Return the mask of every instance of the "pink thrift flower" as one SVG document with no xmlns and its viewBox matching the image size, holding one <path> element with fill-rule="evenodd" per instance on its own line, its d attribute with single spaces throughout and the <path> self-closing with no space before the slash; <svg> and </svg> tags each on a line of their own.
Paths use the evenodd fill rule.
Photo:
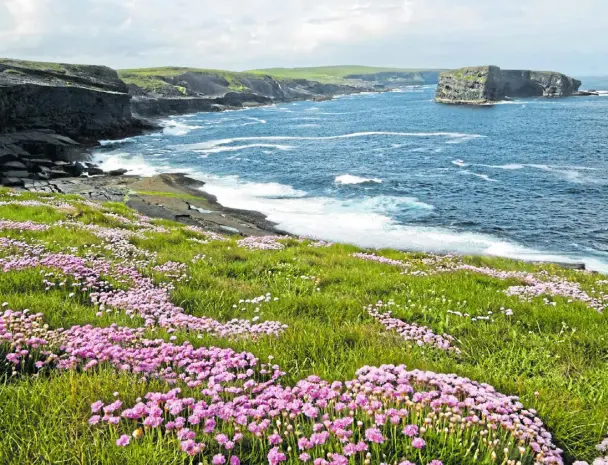
<svg viewBox="0 0 608 465">
<path fill-rule="evenodd" d="M 230 465 L 240 465 L 241 461 L 240 461 L 239 457 L 235 456 L 232 456 L 229 461 Z"/>
<path fill-rule="evenodd" d="M 91 405 L 91 410 L 93 413 L 97 413 L 100 412 L 104 405 L 105 404 L 101 401 L 97 401 Z"/>
<path fill-rule="evenodd" d="M 214 465 L 223 465 L 225 462 L 226 464 L 226 458 L 221 454 L 217 454 L 213 456 L 212 463 Z"/>
<path fill-rule="evenodd" d="M 384 442 L 386 440 L 385 439 L 380 430 L 376 428 L 370 428 L 365 431 L 365 437 L 367 441 L 380 444 Z"/>
<path fill-rule="evenodd" d="M 92 425 L 96 425 L 101 419 L 102 418 L 98 415 L 93 415 L 88 421 L 89 424 Z"/>
<path fill-rule="evenodd" d="M 116 445 L 120 447 L 124 447 L 128 445 L 130 441 L 130 436 L 126 435 L 121 435 L 119 439 L 117 439 L 116 444 Z"/>
<path fill-rule="evenodd" d="M 286 461 L 287 459 L 286 455 L 280 451 L 278 447 L 273 447 L 268 454 L 268 460 L 270 465 L 277 465 L 282 462 Z"/>
<path fill-rule="evenodd" d="M 408 425 L 403 429 L 403 433 L 405 436 L 412 437 L 416 437 L 418 434 L 419 430 L 418 426 L 414 425 Z"/>
<path fill-rule="evenodd" d="M 301 453 L 299 457 L 300 461 L 304 462 L 308 462 L 311 458 L 309 454 L 307 453 Z"/>
<path fill-rule="evenodd" d="M 421 449 L 425 447 L 426 443 L 422 438 L 415 438 L 412 442 L 412 447 L 413 447 L 417 449 Z"/>
</svg>

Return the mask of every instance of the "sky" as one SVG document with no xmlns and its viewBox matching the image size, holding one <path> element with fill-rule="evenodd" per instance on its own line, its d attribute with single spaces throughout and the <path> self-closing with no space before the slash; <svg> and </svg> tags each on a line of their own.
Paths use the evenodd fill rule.
<svg viewBox="0 0 608 465">
<path fill-rule="evenodd" d="M 404 0 L 0 0 L 0 57 L 75 63 L 103 64 L 116 68 L 128 68 L 172 65 L 237 70 L 271 67 L 286 67 L 354 64 L 414 68 L 445 68 L 489 64 L 503 67 L 561 71 L 579 76 L 608 75 L 608 0 Z"/>
</svg>

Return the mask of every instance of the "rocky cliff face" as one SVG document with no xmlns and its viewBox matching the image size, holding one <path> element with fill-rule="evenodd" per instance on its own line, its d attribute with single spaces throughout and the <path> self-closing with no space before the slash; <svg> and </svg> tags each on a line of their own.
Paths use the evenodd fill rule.
<svg viewBox="0 0 608 465">
<path fill-rule="evenodd" d="M 421 85 L 438 84 L 439 71 L 402 72 L 394 72 L 380 72 L 373 74 L 354 74 L 345 76 L 345 79 L 352 80 L 358 80 L 371 85 L 382 86 L 389 88 L 394 88 L 402 86 L 415 85 Z"/>
<path fill-rule="evenodd" d="M 87 174 L 102 174 L 101 170 L 88 162 L 89 155 L 85 147 L 78 142 L 93 143 L 99 139 L 123 137 L 141 132 L 147 124 L 132 118 L 128 88 L 118 77 L 116 71 L 102 66 L 84 66 L 0 59 L 0 185 L 21 186 L 29 182 L 47 183 L 54 179 Z"/>
<path fill-rule="evenodd" d="M 184 70 L 181 74 L 166 76 L 166 69 L 159 69 L 158 75 L 146 74 L 144 79 L 137 75 L 137 71 L 126 73 L 123 77 L 129 85 L 129 91 L 133 97 L 132 106 L 133 112 L 140 116 L 149 117 L 203 111 L 219 111 L 229 108 L 241 108 L 249 106 L 262 105 L 296 100 L 325 98 L 340 94 L 360 92 L 361 88 L 328 84 L 305 80 L 275 79 L 269 76 L 258 75 Z"/>
<path fill-rule="evenodd" d="M 524 70 L 503 70 L 495 66 L 484 66 L 480 67 L 470 67 L 441 73 L 436 93 L 436 101 L 442 103 L 467 104 L 489 104 L 509 98 L 528 97 L 564 97 L 574 95 L 578 92 L 581 82 L 563 74 L 554 72 L 543 72 Z"/>
<path fill-rule="evenodd" d="M 102 66 L 85 66 L 26 62 L 14 60 L 0 60 L 0 131 L 8 129 L 50 129 L 77 139 L 91 139 L 119 137 L 133 133 L 139 126 L 132 118 L 128 88 L 118 77 L 116 71 Z"/>
</svg>

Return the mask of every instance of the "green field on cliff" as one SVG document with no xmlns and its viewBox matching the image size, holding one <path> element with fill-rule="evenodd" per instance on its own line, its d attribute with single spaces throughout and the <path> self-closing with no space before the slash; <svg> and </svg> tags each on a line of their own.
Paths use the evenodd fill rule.
<svg viewBox="0 0 608 465">
<path fill-rule="evenodd" d="M 295 68 L 269 68 L 249 71 L 250 73 L 271 75 L 276 78 L 291 79 L 304 79 L 335 84 L 347 84 L 348 80 L 344 78 L 350 75 L 370 75 L 378 73 L 387 72 L 413 73 L 427 71 L 436 71 L 438 70 L 382 67 L 377 67 L 354 65 L 347 65 L 345 66 L 307 67 Z"/>
<path fill-rule="evenodd" d="M 410 464 L 427 465 L 571 463 L 577 460 L 593 461 L 600 453 L 595 447 L 608 435 L 608 278 L 599 274 L 494 258 L 422 255 L 391 250 L 365 251 L 352 246 L 292 237 L 247 238 L 217 235 L 196 227 L 143 217 L 121 203 L 98 204 L 73 196 L 19 193 L 0 189 L 0 463 L 4 465 L 43 464 L 214 464 Z"/>
</svg>

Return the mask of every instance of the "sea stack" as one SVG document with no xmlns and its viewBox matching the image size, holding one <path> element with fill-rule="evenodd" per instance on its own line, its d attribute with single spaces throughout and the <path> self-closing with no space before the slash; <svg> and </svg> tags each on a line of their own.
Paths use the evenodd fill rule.
<svg viewBox="0 0 608 465">
<path fill-rule="evenodd" d="M 523 70 L 503 70 L 496 66 L 481 66 L 477 67 L 468 67 L 441 73 L 436 93 L 435 99 L 438 103 L 485 105 L 512 98 L 543 97 L 565 97 L 577 94 L 582 82 L 559 72 L 550 72 Z"/>
</svg>

